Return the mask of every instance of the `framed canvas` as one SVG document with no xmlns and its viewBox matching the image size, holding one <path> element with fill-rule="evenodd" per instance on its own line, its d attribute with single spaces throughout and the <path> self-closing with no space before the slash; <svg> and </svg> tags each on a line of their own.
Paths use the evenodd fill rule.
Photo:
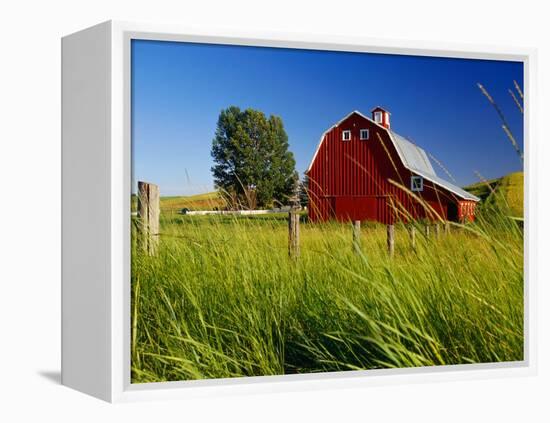
<svg viewBox="0 0 550 423">
<path fill-rule="evenodd" d="M 535 214 L 535 52 L 527 49 L 285 34 L 253 34 L 109 21 L 62 38 L 62 383 L 109 402 L 224 394 L 311 389 L 527 375 L 536 371 L 534 238 Z"/>
</svg>

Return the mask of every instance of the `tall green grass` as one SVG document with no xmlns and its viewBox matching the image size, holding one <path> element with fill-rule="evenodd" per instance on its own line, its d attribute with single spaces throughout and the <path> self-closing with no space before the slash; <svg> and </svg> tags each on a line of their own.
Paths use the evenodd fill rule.
<svg viewBox="0 0 550 423">
<path fill-rule="evenodd" d="M 476 224 L 453 228 L 450 235 L 426 239 L 418 229 L 416 250 L 411 249 L 406 227 L 398 225 L 395 256 L 391 260 L 386 253 L 385 227 L 374 224 L 362 226 L 362 255 L 355 254 L 352 247 L 351 226 L 338 223 L 301 225 L 301 258 L 296 262 L 288 258 L 286 220 L 282 217 L 188 216 L 162 217 L 159 255 L 154 257 L 143 256 L 134 246 L 132 258 L 132 382 L 147 382 L 280 374 L 523 360 L 523 238 L 521 228 L 504 213 L 482 209 Z"/>
</svg>

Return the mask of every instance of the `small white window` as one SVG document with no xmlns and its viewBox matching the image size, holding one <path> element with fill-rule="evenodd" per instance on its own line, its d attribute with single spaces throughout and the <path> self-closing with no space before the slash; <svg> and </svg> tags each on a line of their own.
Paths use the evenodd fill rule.
<svg viewBox="0 0 550 423">
<path fill-rule="evenodd" d="M 411 191 L 416 192 L 424 191 L 423 190 L 423 178 L 420 176 L 418 176 L 414 175 L 416 176 L 411 176 Z"/>
<path fill-rule="evenodd" d="M 350 141 L 351 139 L 351 130 L 345 130 L 343 131 L 342 132 L 342 140 L 345 141 Z"/>
<path fill-rule="evenodd" d="M 361 129 L 360 132 L 360 140 L 368 140 L 369 138 L 369 130 L 367 129 Z"/>
<path fill-rule="evenodd" d="M 380 123 L 382 123 L 382 112 L 380 111 L 378 111 L 374 113 L 375 122 Z"/>
</svg>

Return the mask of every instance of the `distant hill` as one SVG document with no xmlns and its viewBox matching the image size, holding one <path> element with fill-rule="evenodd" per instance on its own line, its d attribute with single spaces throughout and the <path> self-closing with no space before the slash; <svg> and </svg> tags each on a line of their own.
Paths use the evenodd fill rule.
<svg viewBox="0 0 550 423">
<path fill-rule="evenodd" d="M 179 196 L 161 197 L 160 203 L 161 211 L 164 212 L 177 212 L 184 208 L 191 210 L 212 210 L 215 208 L 224 208 L 226 204 L 223 198 L 219 194 L 217 191 L 189 196 Z"/>
<path fill-rule="evenodd" d="M 217 191 L 189 196 L 165 196 L 160 198 L 160 204 L 161 212 L 170 213 L 174 212 L 175 213 L 181 211 L 181 209 L 186 208 L 190 210 L 211 210 L 215 208 L 221 208 L 225 207 L 225 202 Z M 131 201 L 131 205 L 132 211 L 137 211 L 137 196 L 133 193 Z"/>
<path fill-rule="evenodd" d="M 512 215 L 516 217 L 523 217 L 523 185 L 524 177 L 523 172 L 515 172 L 502 177 L 470 185 L 463 188 L 467 191 L 481 198 L 485 204 L 489 204 L 504 209 L 508 206 Z"/>
</svg>

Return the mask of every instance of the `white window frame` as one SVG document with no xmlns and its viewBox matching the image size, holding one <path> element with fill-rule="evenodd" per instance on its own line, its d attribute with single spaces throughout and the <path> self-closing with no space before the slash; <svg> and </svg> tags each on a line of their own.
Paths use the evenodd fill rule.
<svg viewBox="0 0 550 423">
<path fill-rule="evenodd" d="M 360 140 L 368 140 L 369 138 L 369 129 L 360 129 Z M 363 134 L 365 130 L 366 132 L 366 137 L 363 137 Z"/>
<path fill-rule="evenodd" d="M 382 111 L 376 111 L 374 114 L 374 119 L 376 123 L 382 124 L 383 122 L 383 115 Z"/>
<path fill-rule="evenodd" d="M 423 191 L 423 177 L 418 175 L 413 175 L 412 174 L 410 183 L 411 191 L 414 192 L 419 192 Z M 419 187 L 416 187 L 415 185 L 415 181 L 419 181 L 420 182 Z"/>
<path fill-rule="evenodd" d="M 342 133 L 342 141 L 351 141 L 351 130 L 343 130 Z M 346 139 L 346 135 L 348 136 Z"/>
</svg>

